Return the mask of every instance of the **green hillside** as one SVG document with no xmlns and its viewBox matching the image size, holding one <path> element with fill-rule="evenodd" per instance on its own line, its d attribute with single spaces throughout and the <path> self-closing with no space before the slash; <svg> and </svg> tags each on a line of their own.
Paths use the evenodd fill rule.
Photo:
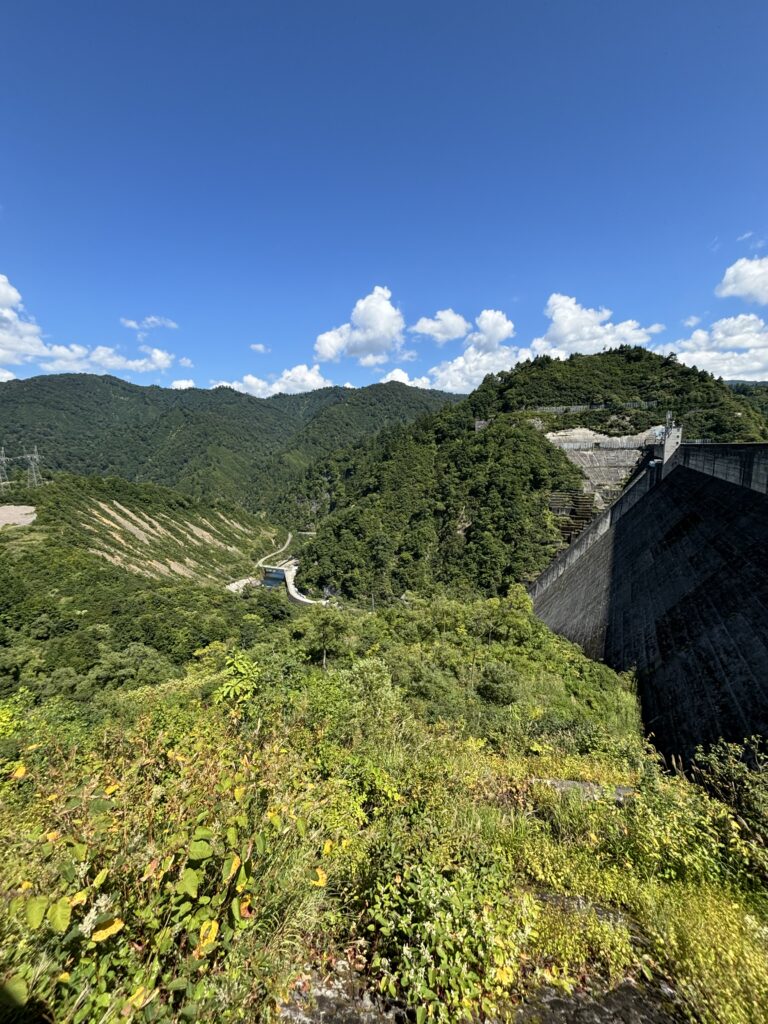
<svg viewBox="0 0 768 1024">
<path fill-rule="evenodd" d="M 120 479 L 59 477 L 55 483 L 27 492 L 17 489 L 3 501 L 35 506 L 37 517 L 31 525 L 0 527 L 0 694 L 26 687 L 33 695 L 76 694 L 84 701 L 103 689 L 171 678 L 200 646 L 231 637 L 242 639 L 248 605 L 224 589 L 227 583 L 252 573 L 259 558 L 282 544 L 285 534 L 241 510 L 201 506 L 172 491 L 152 485 L 133 485 Z"/>
<path fill-rule="evenodd" d="M 749 404 L 759 411 L 761 415 L 768 417 L 768 382 L 727 381 L 728 385 L 736 394 L 744 397 Z"/>
<path fill-rule="evenodd" d="M 717 380 L 711 374 L 678 363 L 675 357 L 659 356 L 641 347 L 624 346 L 607 352 L 586 356 L 577 354 L 562 362 L 544 355 L 531 362 L 524 363 L 485 382 L 473 395 L 472 405 L 479 412 L 486 407 L 507 412 L 555 406 L 588 405 L 606 405 L 607 409 L 554 416 L 543 414 L 547 423 L 556 429 L 584 426 L 614 434 L 635 433 L 662 422 L 668 410 L 684 427 L 685 436 L 716 441 L 756 441 L 768 438 L 768 426 L 764 417 L 722 380 Z M 657 403 L 653 408 L 628 408 L 627 403 Z"/>
<path fill-rule="evenodd" d="M 37 445 L 47 469 L 87 475 L 117 475 L 132 481 L 150 481 L 172 487 L 191 497 L 239 502 L 256 509 L 268 493 L 321 456 L 327 456 L 343 442 L 352 445 L 383 427 L 410 421 L 455 400 L 454 396 L 408 387 L 396 382 L 359 389 L 327 388 L 307 394 L 260 399 L 225 388 L 177 390 L 133 385 L 110 376 L 68 373 L 0 383 L 0 439 L 11 456 Z"/>
<path fill-rule="evenodd" d="M 328 587 L 342 595 L 386 599 L 410 589 L 427 592 L 437 584 L 488 594 L 503 593 L 511 583 L 530 580 L 544 567 L 558 546 L 559 536 L 547 505 L 551 491 L 580 487 L 579 472 L 544 439 L 543 430 L 585 425 L 612 434 L 637 432 L 664 421 L 668 410 L 684 425 L 685 434 L 720 441 L 753 441 L 768 437 L 768 426 L 762 414 L 720 380 L 640 348 L 627 348 L 560 361 L 545 357 L 487 378 L 465 401 L 322 462 L 273 512 L 285 521 L 316 525 L 317 533 L 302 552 L 301 583 L 307 587 Z M 607 408 L 568 413 L 543 412 L 542 407 L 603 405 Z"/>
<path fill-rule="evenodd" d="M 604 1000 L 644 1010 L 627 1018 L 711 1024 L 764 1024 L 768 1019 L 768 953 L 765 946 L 766 818 L 759 774 L 752 790 L 739 772 L 738 751 L 724 751 L 701 765 L 701 780 L 736 802 L 734 808 L 683 778 L 666 775 L 643 746 L 631 679 L 591 662 L 535 619 L 524 592 L 516 588 L 503 600 L 408 602 L 374 613 L 287 609 L 278 599 L 255 602 L 246 641 L 233 629 L 197 653 L 176 680 L 149 669 L 98 687 L 88 672 L 89 698 L 63 687 L 45 700 L 25 687 L 0 700 L 0 1015 L 12 1021 L 270 1022 L 298 1018 L 296 1001 L 339 965 L 353 965 L 356 984 L 390 1009 L 407 1008 L 409 1019 L 437 1024 L 512 1019 L 523 1003 L 541 1020 L 554 987 L 563 1010 L 577 1014 Z M 172 633 L 177 623 L 165 608 L 153 607 L 161 628 Z M 113 577 L 114 601 L 122 600 L 125 574 Z M 92 607 L 84 593 L 75 607 Z"/>
</svg>

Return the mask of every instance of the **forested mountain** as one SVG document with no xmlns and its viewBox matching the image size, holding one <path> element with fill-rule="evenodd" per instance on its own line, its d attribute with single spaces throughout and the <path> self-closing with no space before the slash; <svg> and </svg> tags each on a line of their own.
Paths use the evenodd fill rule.
<svg viewBox="0 0 768 1024">
<path fill-rule="evenodd" d="M 178 390 L 134 385 L 110 376 L 64 374 L 0 383 L 0 439 L 11 456 L 37 444 L 47 469 L 82 474 L 118 475 L 133 481 L 150 481 L 174 487 L 189 496 L 240 502 L 254 509 L 269 489 L 280 486 L 315 459 L 335 451 L 341 440 L 351 445 L 383 427 L 409 421 L 458 399 L 448 394 L 413 388 L 394 382 L 359 389 L 327 388 L 302 395 L 278 395 L 262 400 L 227 388 Z"/>
<path fill-rule="evenodd" d="M 490 594 L 505 592 L 510 583 L 532 579 L 554 553 L 559 537 L 547 505 L 551 491 L 580 487 L 580 473 L 543 437 L 543 430 L 585 425 L 615 435 L 639 431 L 664 421 L 668 410 L 683 424 L 686 437 L 705 437 L 714 441 L 755 441 L 768 436 L 765 417 L 720 380 L 640 348 L 624 347 L 610 352 L 558 361 L 545 356 L 489 377 L 462 403 L 376 437 L 356 449 L 337 454 L 317 466 L 274 510 L 284 520 L 317 526 L 317 534 L 303 550 L 301 576 L 304 586 L 326 587 L 348 596 L 389 597 L 408 589 L 427 590 L 439 583 Z M 544 411 L 553 407 L 604 406 L 572 413 Z"/>
<path fill-rule="evenodd" d="M 506 412 L 556 406 L 587 405 L 605 405 L 606 409 L 558 415 L 553 421 L 545 414 L 545 418 L 559 429 L 575 426 L 586 426 L 612 434 L 639 432 L 663 421 L 668 410 L 683 424 L 685 437 L 722 441 L 756 441 L 768 438 L 768 426 L 764 417 L 723 381 L 702 370 L 680 364 L 674 356 L 663 357 L 640 347 L 623 346 L 613 350 L 593 355 L 576 354 L 563 361 L 543 356 L 531 362 L 521 363 L 508 372 L 503 372 L 479 388 L 472 398 L 473 408 L 481 415 L 484 408 Z M 627 403 L 655 403 L 651 408 L 630 408 Z"/>
</svg>

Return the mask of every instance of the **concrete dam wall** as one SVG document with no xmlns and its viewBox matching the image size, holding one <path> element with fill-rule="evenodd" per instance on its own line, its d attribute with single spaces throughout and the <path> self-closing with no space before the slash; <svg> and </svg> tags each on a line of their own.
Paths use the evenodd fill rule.
<svg viewBox="0 0 768 1024">
<path fill-rule="evenodd" d="M 541 576 L 531 588 L 535 611 L 553 630 L 580 644 L 586 652 L 618 669 L 637 668 L 645 729 L 663 753 L 689 761 L 699 743 L 708 744 L 721 737 L 737 742 L 754 733 L 768 734 L 768 445 L 682 445 L 663 471 L 658 464 L 646 470 L 612 507 L 600 516 Z"/>
</svg>

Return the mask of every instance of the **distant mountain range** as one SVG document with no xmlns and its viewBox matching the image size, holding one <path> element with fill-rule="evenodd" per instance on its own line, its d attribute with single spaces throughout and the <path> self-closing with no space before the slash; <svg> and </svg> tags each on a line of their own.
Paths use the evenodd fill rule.
<svg viewBox="0 0 768 1024">
<path fill-rule="evenodd" d="M 149 481 L 171 486 L 194 498 L 234 500 L 256 508 L 270 490 L 280 487 L 312 463 L 345 445 L 354 444 L 384 427 L 405 423 L 459 400 L 457 396 L 410 387 L 394 382 L 355 389 L 332 387 L 296 395 L 278 395 L 262 400 L 227 388 L 178 390 L 134 385 L 112 376 L 66 373 L 0 383 L 0 442 L 11 456 L 37 445 L 45 468 L 86 475 L 116 475 L 132 481 Z"/>
</svg>

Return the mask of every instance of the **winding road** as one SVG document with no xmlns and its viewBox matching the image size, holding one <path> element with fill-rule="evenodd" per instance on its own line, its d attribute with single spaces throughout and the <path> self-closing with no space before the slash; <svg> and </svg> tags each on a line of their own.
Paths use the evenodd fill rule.
<svg viewBox="0 0 768 1024">
<path fill-rule="evenodd" d="M 291 532 L 289 532 L 286 542 L 279 549 L 264 556 L 257 562 L 257 567 L 262 568 L 266 565 L 269 560 L 280 554 L 288 548 L 291 543 L 293 536 Z"/>
</svg>

